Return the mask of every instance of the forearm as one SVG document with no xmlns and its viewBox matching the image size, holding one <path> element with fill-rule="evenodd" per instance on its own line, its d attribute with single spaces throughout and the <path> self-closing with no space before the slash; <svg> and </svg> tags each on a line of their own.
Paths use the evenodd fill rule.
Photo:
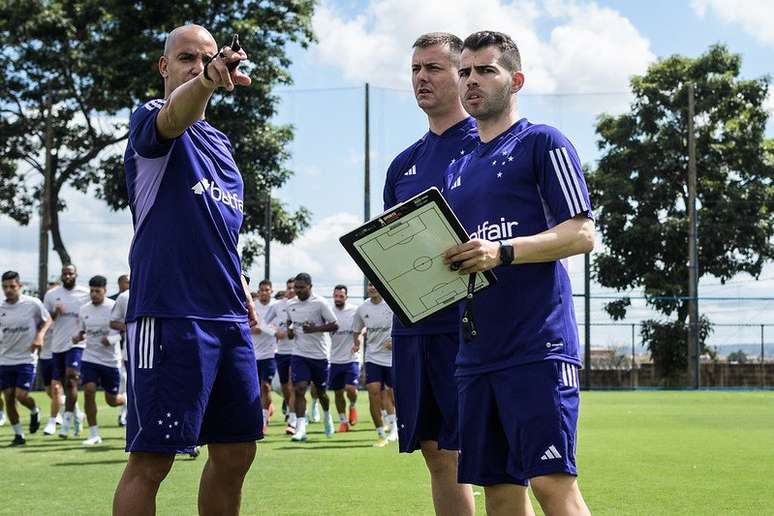
<svg viewBox="0 0 774 516">
<path fill-rule="evenodd" d="M 206 106 L 216 87 L 215 83 L 207 80 L 200 74 L 174 90 L 160 110 L 156 120 L 156 126 L 160 137 L 166 140 L 173 139 L 179 136 L 189 127 L 198 120 L 203 118 Z"/>
<path fill-rule="evenodd" d="M 312 325 L 304 327 L 304 332 L 307 333 L 330 332 L 334 332 L 338 330 L 338 324 L 334 322 L 335 323 L 328 323 L 321 325 Z"/>
<path fill-rule="evenodd" d="M 563 222 L 552 228 L 538 234 L 525 237 L 516 237 L 508 242 L 514 246 L 515 257 L 514 264 L 535 263 L 547 262 L 559 260 L 575 255 L 589 253 L 594 247 L 594 224 L 592 220 L 582 215 Z"/>
<path fill-rule="evenodd" d="M 50 327 L 52 322 L 51 319 L 47 321 L 43 322 L 38 326 L 34 340 L 34 342 L 40 342 L 42 343 L 46 333 Z"/>
</svg>

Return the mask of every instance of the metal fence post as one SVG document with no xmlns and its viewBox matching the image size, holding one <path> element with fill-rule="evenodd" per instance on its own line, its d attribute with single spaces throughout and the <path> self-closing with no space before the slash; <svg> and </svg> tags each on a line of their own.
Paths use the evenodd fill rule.
<svg viewBox="0 0 774 516">
<path fill-rule="evenodd" d="M 761 388 L 763 389 L 765 386 L 765 356 L 764 341 L 765 343 L 764 336 L 764 329 L 765 325 L 761 323 L 760 328 L 760 336 L 761 338 L 760 343 L 761 347 L 760 352 L 760 366 Z"/>
</svg>

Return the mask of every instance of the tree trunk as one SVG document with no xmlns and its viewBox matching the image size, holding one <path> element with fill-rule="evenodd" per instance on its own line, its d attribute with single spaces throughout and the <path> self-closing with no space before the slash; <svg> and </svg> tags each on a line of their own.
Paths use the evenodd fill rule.
<svg viewBox="0 0 774 516">
<path fill-rule="evenodd" d="M 50 189 L 51 193 L 50 204 L 51 208 L 50 210 L 51 224 L 50 226 L 54 251 L 56 251 L 60 258 L 62 266 L 63 267 L 72 263 L 70 255 L 68 253 L 62 240 L 59 224 L 59 211 L 58 200 L 59 188 L 52 188 Z"/>
</svg>

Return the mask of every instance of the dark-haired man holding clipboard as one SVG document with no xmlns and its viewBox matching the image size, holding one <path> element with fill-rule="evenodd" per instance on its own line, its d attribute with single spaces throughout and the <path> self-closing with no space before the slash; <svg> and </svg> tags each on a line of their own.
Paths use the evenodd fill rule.
<svg viewBox="0 0 774 516">
<path fill-rule="evenodd" d="M 575 447 L 579 400 L 579 343 L 569 276 L 563 259 L 591 251 L 595 239 L 591 206 L 577 153 L 567 138 L 554 127 L 532 123 L 518 116 L 516 95 L 524 83 L 519 50 L 506 34 L 485 31 L 472 34 L 465 40 L 461 57 L 459 91 L 465 108 L 476 118 L 481 145 L 448 168 L 445 197 L 472 239 L 446 251 L 446 262 L 463 274 L 494 270 L 499 282 L 470 300 L 478 335 L 461 343 L 456 372 L 459 394 L 461 455 L 458 480 L 484 486 L 488 515 L 534 515 L 525 486 L 530 484 L 546 515 L 589 515 L 576 481 Z"/>
</svg>

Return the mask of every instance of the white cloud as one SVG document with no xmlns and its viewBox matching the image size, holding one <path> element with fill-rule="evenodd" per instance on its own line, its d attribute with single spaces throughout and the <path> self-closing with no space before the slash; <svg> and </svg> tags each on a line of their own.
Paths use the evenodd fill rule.
<svg viewBox="0 0 774 516">
<path fill-rule="evenodd" d="M 271 251 L 271 275 L 275 282 L 280 282 L 301 272 L 306 272 L 312 275 L 317 294 L 328 295 L 334 284 L 341 283 L 352 286 L 362 284 L 362 274 L 337 239 L 363 222 L 360 216 L 349 213 L 339 213 L 324 218 L 309 228 L 303 235 L 290 245 L 272 244 Z M 262 258 L 250 271 L 251 278 L 262 277 L 264 269 Z"/>
<path fill-rule="evenodd" d="M 761 42 L 770 45 L 774 45 L 774 7 L 774 3 L 769 0 L 692 0 L 691 5 L 698 16 L 705 17 L 710 12 L 716 17 L 725 23 L 739 25 L 745 31 Z"/>
<path fill-rule="evenodd" d="M 316 11 L 313 22 L 319 41 L 314 50 L 323 62 L 341 69 L 345 78 L 355 82 L 370 81 L 379 86 L 409 88 L 409 62 L 412 43 L 419 34 L 434 31 L 448 31 L 463 36 L 480 29 L 498 30 L 512 35 L 520 47 L 527 77 L 527 93 L 615 91 L 627 90 L 629 77 L 633 74 L 644 72 L 649 62 L 655 59 L 648 40 L 642 36 L 629 20 L 614 10 L 589 2 L 567 0 L 539 3 L 527 0 L 483 0 L 479 2 L 432 0 L 418 3 L 412 0 L 372 0 L 363 13 L 350 18 L 343 17 L 328 3 L 323 3 Z M 553 26 L 547 38 L 541 35 L 538 25 Z"/>
</svg>

